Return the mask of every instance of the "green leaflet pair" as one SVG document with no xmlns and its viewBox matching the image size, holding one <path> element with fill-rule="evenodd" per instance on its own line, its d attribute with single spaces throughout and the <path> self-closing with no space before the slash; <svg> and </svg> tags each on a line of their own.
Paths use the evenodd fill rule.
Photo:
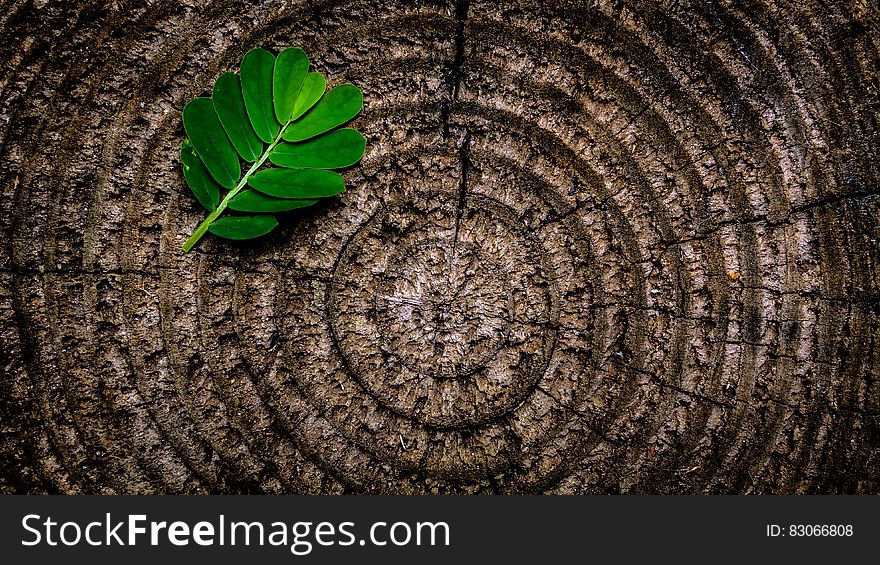
<svg viewBox="0 0 880 565">
<path fill-rule="evenodd" d="M 351 166 L 362 158 L 367 141 L 357 130 L 340 127 L 357 115 L 363 107 L 362 92 L 352 84 L 342 84 L 326 92 L 326 82 L 320 73 L 309 71 L 309 61 L 303 49 L 287 48 L 276 57 L 264 49 L 258 48 L 247 52 L 240 66 L 240 76 L 229 72 L 222 74 L 214 84 L 211 98 L 195 98 L 183 108 L 183 122 L 188 138 L 183 143 L 180 154 L 185 180 L 200 203 L 211 212 L 182 247 L 187 253 L 207 231 L 228 239 L 243 240 L 265 235 L 279 224 L 273 214 L 313 205 L 318 199 L 337 195 L 344 190 L 344 178 L 332 170 Z M 225 209 L 258 215 L 230 215 L 220 218 Z M 251 165 L 242 176 L 241 160 Z M 260 168 L 268 161 L 276 167 Z M 229 190 L 221 200 L 221 189 Z"/>
</svg>

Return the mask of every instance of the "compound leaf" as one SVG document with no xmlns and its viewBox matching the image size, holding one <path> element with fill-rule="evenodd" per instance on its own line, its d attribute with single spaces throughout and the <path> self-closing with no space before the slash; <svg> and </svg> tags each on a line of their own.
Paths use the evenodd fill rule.
<svg viewBox="0 0 880 565">
<path fill-rule="evenodd" d="M 344 128 L 326 134 L 308 141 L 294 144 L 290 143 L 280 143 L 269 153 L 269 160 L 274 164 L 281 167 L 309 169 L 332 169 L 348 167 L 358 162 L 362 158 L 367 140 L 356 129 Z"/>
<path fill-rule="evenodd" d="M 338 86 L 325 94 L 315 106 L 304 116 L 296 122 L 292 123 L 285 131 L 283 139 L 290 142 L 302 141 L 321 134 L 337 127 L 352 119 L 363 108 L 363 94 L 356 86 L 347 83 Z"/>
<path fill-rule="evenodd" d="M 273 230 L 278 224 L 277 220 L 274 216 L 268 215 L 260 216 L 232 216 L 221 218 L 212 223 L 208 229 L 211 233 L 224 238 L 234 240 L 243 240 L 258 237 L 266 234 Z"/>
<path fill-rule="evenodd" d="M 211 98 L 195 98 L 184 107 L 183 114 L 184 127 L 196 152 L 215 180 L 223 187 L 232 188 L 237 184 L 241 174 L 239 159 L 228 138 L 215 110 Z"/>
<path fill-rule="evenodd" d="M 181 145 L 179 154 L 185 180 L 198 201 L 210 211 L 182 246 L 184 252 L 190 251 L 207 232 L 228 239 L 250 239 L 269 233 L 279 224 L 273 214 L 313 205 L 321 198 L 338 195 L 346 189 L 342 175 L 329 170 L 348 167 L 358 162 L 364 155 L 366 140 L 358 131 L 341 127 L 360 112 L 363 106 L 363 95 L 355 85 L 343 84 L 326 92 L 327 84 L 321 73 L 309 72 L 309 60 L 302 48 L 283 49 L 277 57 L 263 49 L 256 47 L 245 54 L 240 66 L 240 76 L 229 72 L 221 74 L 213 86 L 211 98 L 196 97 L 183 108 L 182 117 L 187 136 Z M 224 216 L 228 209 L 249 215 Z M 242 177 L 242 162 L 252 163 Z M 267 161 L 279 168 L 265 167 Z"/>
<path fill-rule="evenodd" d="M 215 83 L 212 93 L 212 98 L 215 110 L 232 144 L 238 153 L 245 161 L 254 162 L 260 157 L 263 151 L 263 144 L 254 131 L 247 114 L 243 99 L 241 83 L 237 74 L 227 72 L 221 75 Z"/>
<path fill-rule="evenodd" d="M 272 94 L 275 57 L 265 49 L 255 48 L 246 53 L 240 67 L 243 98 L 251 124 L 258 137 L 266 143 L 271 143 L 280 131 L 281 125 L 277 120 L 275 114 Z"/>
<path fill-rule="evenodd" d="M 219 188 L 207 169 L 198 156 L 190 141 L 186 139 L 182 144 L 180 152 L 180 159 L 183 165 L 183 173 L 186 182 L 200 203 L 207 209 L 212 211 L 216 208 L 219 201 Z"/>
<path fill-rule="evenodd" d="M 247 182 L 253 188 L 265 194 L 279 198 L 310 199 L 337 195 L 344 190 L 344 180 L 342 176 L 330 171 L 320 170 L 266 169 L 249 178 Z"/>
<path fill-rule="evenodd" d="M 296 120 L 315 105 L 323 95 L 326 88 L 326 81 L 320 73 L 316 72 L 312 72 L 307 74 L 303 82 L 302 87 L 293 109 L 291 120 Z"/>
<path fill-rule="evenodd" d="M 299 48 L 289 48 L 280 52 L 274 64 L 273 81 L 273 98 L 275 115 L 281 124 L 285 124 L 291 120 L 297 100 L 308 72 L 309 64 L 308 58 L 303 50 Z"/>
<path fill-rule="evenodd" d="M 229 202 L 229 208 L 233 210 L 244 212 L 281 212 L 309 206 L 318 202 L 314 199 L 303 199 L 301 200 L 277 198 L 265 195 L 254 190 L 243 190 Z"/>
</svg>

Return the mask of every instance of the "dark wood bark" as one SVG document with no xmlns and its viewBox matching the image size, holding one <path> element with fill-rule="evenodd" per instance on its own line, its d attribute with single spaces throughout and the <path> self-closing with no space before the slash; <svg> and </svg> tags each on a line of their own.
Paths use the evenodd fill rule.
<svg viewBox="0 0 880 565">
<path fill-rule="evenodd" d="M 0 492 L 107 493 L 877 493 L 880 488 L 880 271 L 877 13 L 869 1 L 633 2 L 425 1 L 233 2 L 2 2 L 0 137 Z M 349 189 L 337 201 L 283 218 L 281 230 L 257 242 L 235 244 L 208 237 L 189 255 L 179 248 L 204 214 L 183 183 L 176 154 L 183 137 L 179 110 L 254 46 L 277 48 L 301 44 L 333 84 L 351 80 L 365 90 L 366 110 L 354 123 L 370 139 L 364 162 L 346 173 Z"/>
</svg>

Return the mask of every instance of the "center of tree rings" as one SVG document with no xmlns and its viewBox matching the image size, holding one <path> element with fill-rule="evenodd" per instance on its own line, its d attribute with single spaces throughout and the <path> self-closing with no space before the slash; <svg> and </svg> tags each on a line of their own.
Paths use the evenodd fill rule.
<svg viewBox="0 0 880 565">
<path fill-rule="evenodd" d="M 506 413 L 526 398 L 545 370 L 556 338 L 551 275 L 542 260 L 542 248 L 510 210 L 490 198 L 470 197 L 471 202 L 458 219 L 445 208 L 414 216 L 409 209 L 386 207 L 356 233 L 342 254 L 334 275 L 329 305 L 331 322 L 341 354 L 355 377 L 380 403 L 397 413 L 435 427 L 471 426 Z"/>
</svg>

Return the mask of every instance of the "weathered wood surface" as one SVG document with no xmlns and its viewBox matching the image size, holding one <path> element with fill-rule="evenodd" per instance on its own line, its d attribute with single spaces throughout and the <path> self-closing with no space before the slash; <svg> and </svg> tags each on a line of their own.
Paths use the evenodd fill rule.
<svg viewBox="0 0 880 565">
<path fill-rule="evenodd" d="M 0 492 L 119 493 L 533 493 L 877 493 L 880 489 L 880 233 L 877 15 L 869 2 L 798 1 L 554 2 L 503 1 L 57 2 L 2 2 L 0 53 Z M 366 110 L 355 124 L 370 139 L 364 162 L 347 173 L 350 188 L 337 202 L 286 218 L 280 231 L 253 244 L 231 244 L 209 237 L 190 255 L 179 247 L 204 215 L 183 184 L 176 155 L 183 136 L 179 110 L 254 45 L 273 48 L 302 45 L 333 84 L 349 79 L 365 90 Z"/>
</svg>

